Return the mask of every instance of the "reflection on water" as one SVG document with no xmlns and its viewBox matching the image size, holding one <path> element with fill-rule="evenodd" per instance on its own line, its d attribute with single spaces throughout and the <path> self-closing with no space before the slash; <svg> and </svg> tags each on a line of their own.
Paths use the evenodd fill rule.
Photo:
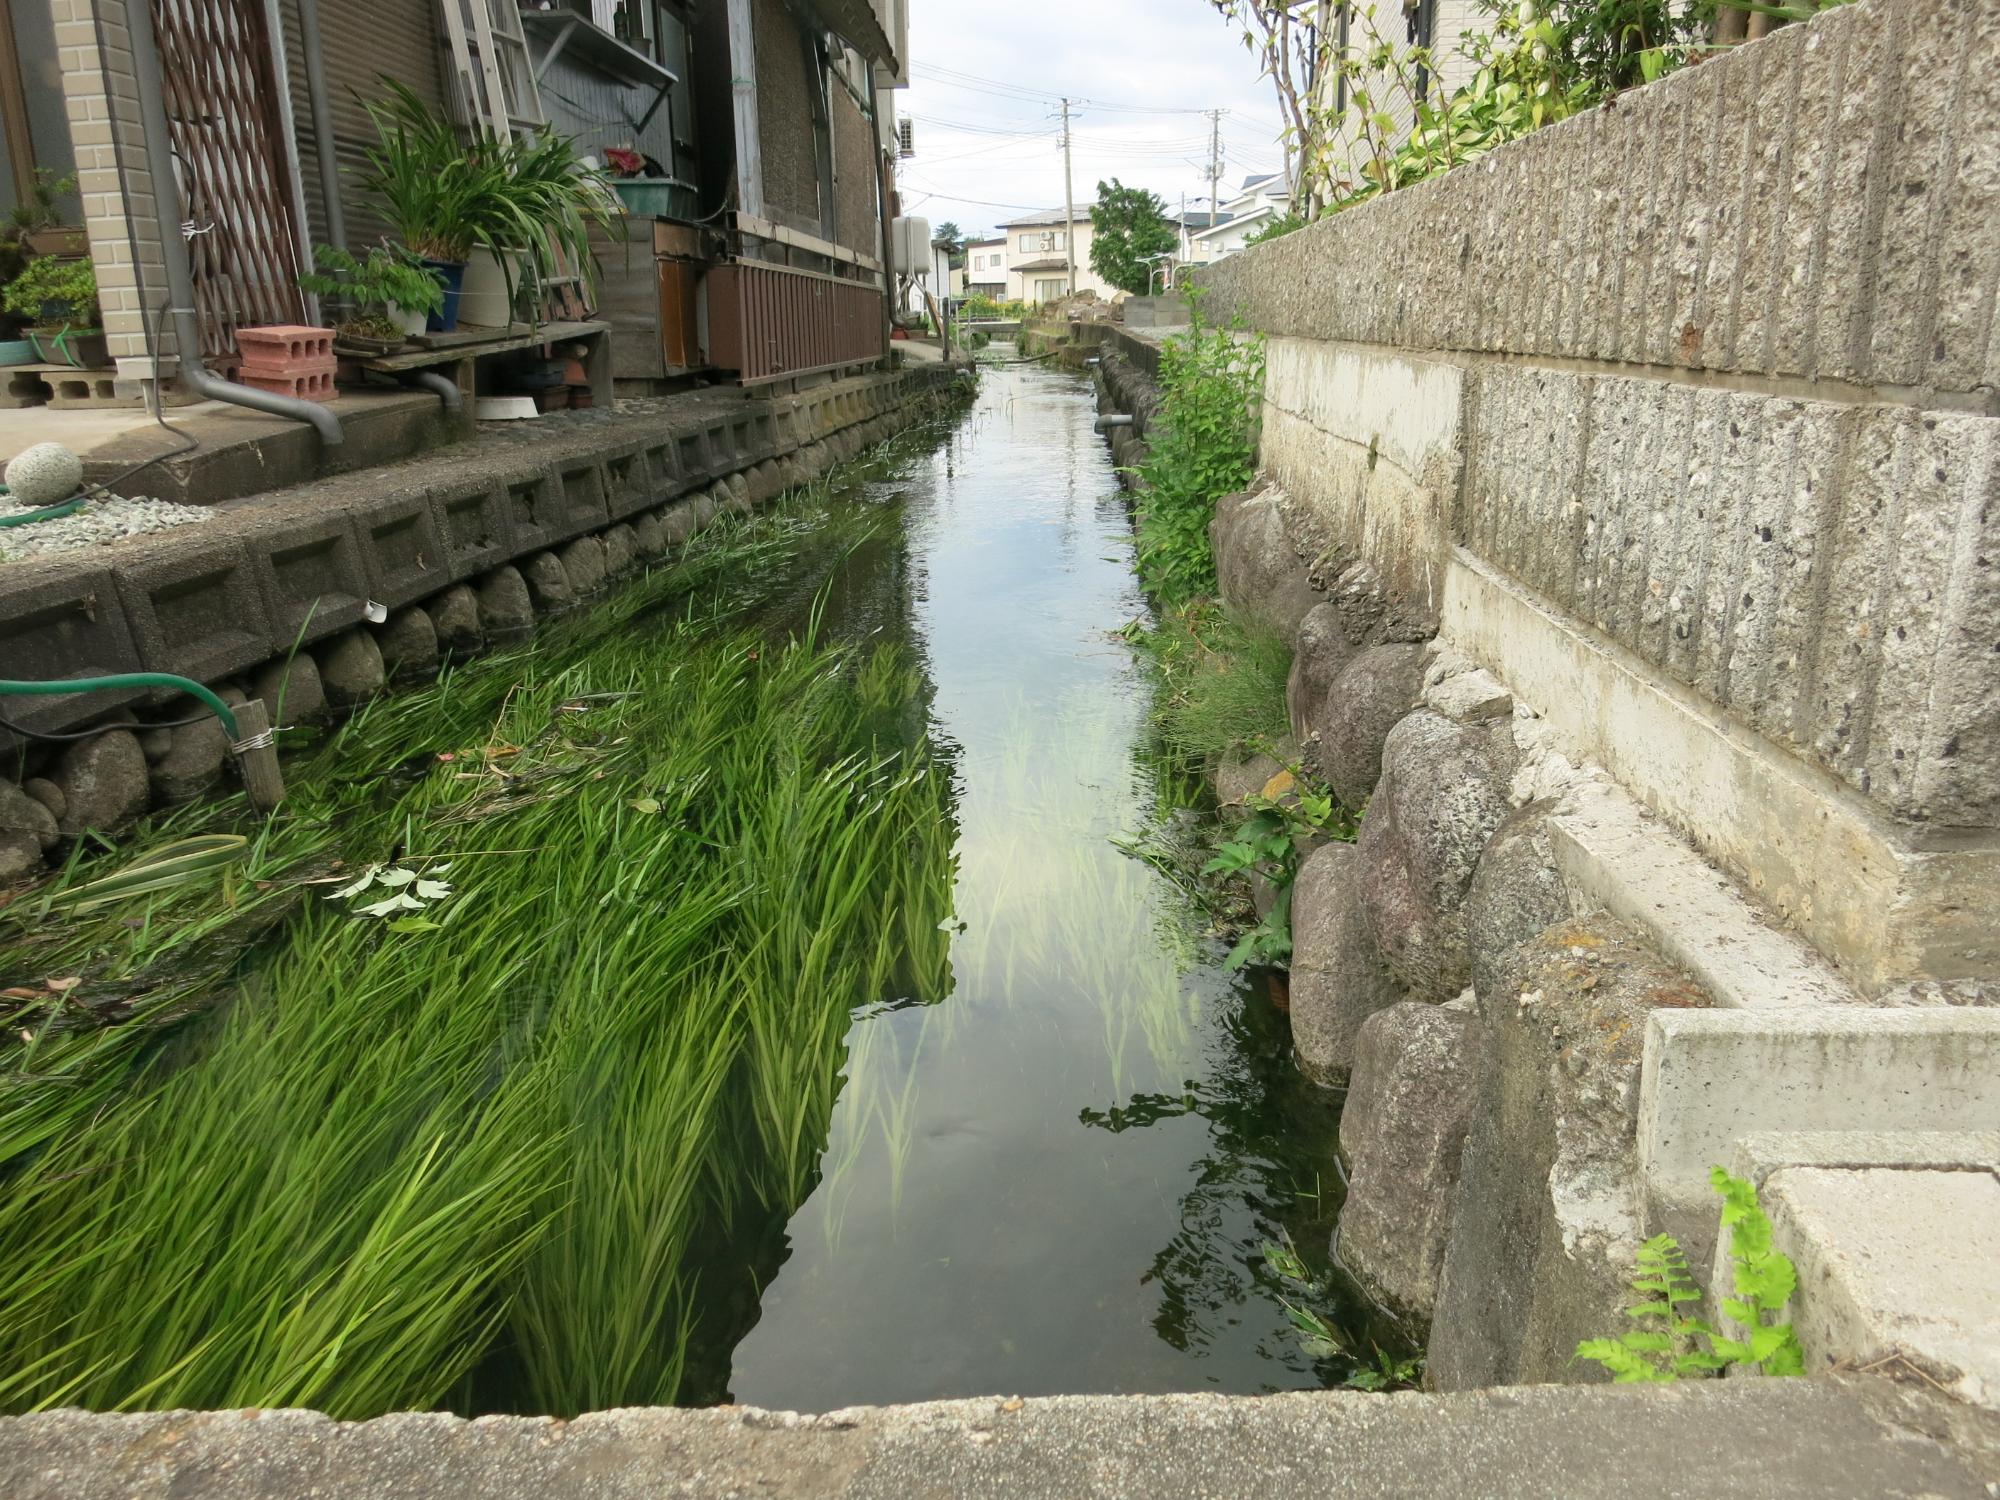
<svg viewBox="0 0 2000 1500">
<path fill-rule="evenodd" d="M 1169 810 L 1146 756 L 1146 681 L 1114 630 L 1146 608 L 1135 582 L 1129 526 L 1087 386 L 1054 371 L 1017 365 L 988 369 L 976 409 L 934 453 L 904 461 L 875 497 L 905 506 L 906 540 L 884 563 L 894 587 L 844 590 L 833 607 L 867 630 L 905 629 L 933 684 L 933 734 L 952 749 L 960 830 L 950 997 L 935 1006 L 885 1004 L 854 1017 L 846 1075 L 816 1190 L 787 1226 L 756 1325 L 734 1349 L 729 1394 L 746 1404 L 801 1409 L 976 1394 L 1279 1389 L 1319 1385 L 1341 1371 L 1302 1354 L 1259 1246 L 1288 1228 L 1309 1258 L 1322 1253 L 1338 1202 L 1334 1100 L 1297 1080 L 1283 1017 L 1221 966 L 1223 953 L 1172 883 L 1112 843 Z M 892 623 L 867 598 L 901 599 L 908 618 Z"/>
</svg>

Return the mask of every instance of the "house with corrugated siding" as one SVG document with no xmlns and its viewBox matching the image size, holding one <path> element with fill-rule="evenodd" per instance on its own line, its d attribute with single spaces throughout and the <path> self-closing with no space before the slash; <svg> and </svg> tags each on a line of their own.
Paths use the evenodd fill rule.
<svg viewBox="0 0 2000 1500">
<path fill-rule="evenodd" d="M 171 381 L 189 359 L 227 373 L 238 327 L 317 321 L 320 309 L 296 282 L 321 243 L 363 251 L 388 232 L 380 210 L 359 187 L 365 151 L 377 136 L 365 106 L 392 78 L 474 140 L 479 134 L 553 129 L 596 163 L 623 152 L 643 165 L 618 191 L 626 212 L 596 246 L 594 274 L 548 292 L 539 315 L 610 324 L 610 359 L 620 382 L 660 382 L 703 371 L 758 384 L 836 372 L 881 359 L 887 350 L 888 227 L 893 208 L 893 91 L 907 81 L 905 0 L 103 0 L 50 0 L 68 142 L 48 143 L 49 122 L 35 119 L 35 150 L 61 162 L 67 144 L 78 172 L 80 225 L 97 270 L 108 350 L 121 382 Z M 164 111 L 176 184 L 171 202 L 156 205 L 146 132 L 149 93 Z M 201 348 L 183 349 L 170 308 L 169 256 L 186 263 Z"/>
</svg>

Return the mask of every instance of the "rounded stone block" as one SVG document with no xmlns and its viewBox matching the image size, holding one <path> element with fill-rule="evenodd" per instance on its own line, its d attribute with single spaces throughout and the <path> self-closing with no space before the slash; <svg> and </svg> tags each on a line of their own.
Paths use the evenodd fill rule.
<svg viewBox="0 0 2000 1500">
<path fill-rule="evenodd" d="M 1417 702 L 1422 692 L 1424 647 L 1413 643 L 1390 643 L 1361 650 L 1339 670 L 1325 696 L 1313 727 L 1321 773 L 1344 806 L 1358 810 L 1367 804 L 1381 775 L 1383 746 L 1392 728 Z"/>
<path fill-rule="evenodd" d="M 73 837 L 90 829 L 108 835 L 122 830 L 147 809 L 150 798 L 148 767 L 135 734 L 118 729 L 69 745 L 58 759 L 52 778 L 62 790 L 66 807 L 59 831 Z"/>
<path fill-rule="evenodd" d="M 1383 774 L 1363 822 L 1358 845 L 1362 863 L 1363 907 L 1386 966 L 1412 998 L 1440 1002 L 1453 998 L 1472 980 L 1464 900 L 1486 843 L 1510 811 L 1506 791 L 1513 768 L 1497 748 L 1507 729 L 1463 726 L 1426 709 L 1399 720 L 1383 750 Z"/>
<path fill-rule="evenodd" d="M 573 607 L 576 601 L 576 593 L 562 561 L 553 553 L 541 552 L 529 559 L 522 573 L 536 612 L 543 615 L 563 613 Z"/>
<path fill-rule="evenodd" d="M 510 565 L 497 569 L 482 580 L 478 590 L 478 602 L 481 625 L 487 634 L 496 639 L 515 639 L 532 631 L 535 621 L 535 611 L 531 589 L 520 570 Z"/>
<path fill-rule="evenodd" d="M 1290 981 L 1290 1017 L 1295 1055 L 1302 1072 L 1316 1082 L 1334 1087 L 1346 1082 L 1354 1063 L 1357 1034 L 1367 1018 L 1405 998 L 1386 971 L 1361 907 L 1362 862 L 1356 846 L 1336 841 L 1311 852 L 1301 864 L 1293 886 L 1291 912 L 1293 947 Z"/>
<path fill-rule="evenodd" d="M 315 653 L 321 680 L 329 703 L 338 710 L 354 709 L 384 689 L 387 676 L 381 650 L 372 634 L 365 629 L 357 628 L 345 632 L 320 646 Z"/>
<path fill-rule="evenodd" d="M 434 622 L 426 610 L 417 605 L 394 612 L 377 633 L 377 641 L 387 674 L 397 682 L 425 682 L 436 675 L 440 658 L 440 644 Z"/>
<path fill-rule="evenodd" d="M 440 651 L 452 657 L 476 654 L 484 645 L 485 628 L 477 593 L 469 585 L 459 584 L 445 591 L 429 602 L 428 608 Z"/>
</svg>

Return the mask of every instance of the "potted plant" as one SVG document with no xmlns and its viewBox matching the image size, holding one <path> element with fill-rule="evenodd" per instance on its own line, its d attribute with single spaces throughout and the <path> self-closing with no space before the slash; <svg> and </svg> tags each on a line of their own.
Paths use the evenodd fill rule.
<svg viewBox="0 0 2000 1500">
<path fill-rule="evenodd" d="M 380 140 L 368 150 L 364 185 L 379 198 L 399 237 L 445 278 L 445 306 L 431 324 L 438 328 L 456 327 L 469 259 L 481 260 L 474 292 L 485 291 L 489 305 L 481 313 L 506 324 L 524 271 L 543 279 L 569 268 L 590 279 L 589 222 L 612 223 L 614 202 L 601 171 L 579 160 L 568 140 L 545 128 L 533 136 L 463 143 L 456 128 L 396 80 L 381 79 L 387 98 L 367 106 Z"/>
<path fill-rule="evenodd" d="M 0 301 L 7 310 L 31 321 L 29 333 L 43 362 L 92 369 L 109 365 L 108 348 L 101 328 L 94 265 L 87 259 L 35 258 L 8 285 Z"/>
<path fill-rule="evenodd" d="M 16 205 L 9 215 L 5 227 L 5 236 L 32 254 L 74 257 L 87 254 L 89 244 L 84 230 L 64 226 L 62 200 L 76 194 L 78 183 L 75 173 L 59 176 L 46 169 L 37 169 L 26 200 Z"/>
<path fill-rule="evenodd" d="M 637 216 L 667 215 L 674 212 L 674 198 L 681 185 L 636 149 L 616 147 L 605 149 L 606 173 L 611 186 L 627 213 Z"/>
<path fill-rule="evenodd" d="M 444 285 L 421 257 L 402 247 L 378 245 L 359 258 L 337 247 L 321 245 L 314 252 L 318 270 L 298 277 L 301 288 L 346 303 L 347 313 L 333 326 L 342 341 L 396 345 L 425 330 L 429 317 L 442 311 L 445 298 Z"/>
<path fill-rule="evenodd" d="M 501 175 L 492 162 L 467 151 L 452 124 L 431 110 L 404 85 L 384 77 L 388 99 L 365 104 L 379 140 L 364 153 L 368 166 L 362 185 L 377 197 L 398 237 L 439 278 L 443 291 L 442 305 L 426 321 L 434 332 L 456 328 L 466 260 L 479 241 L 482 206 L 496 191 Z"/>
</svg>

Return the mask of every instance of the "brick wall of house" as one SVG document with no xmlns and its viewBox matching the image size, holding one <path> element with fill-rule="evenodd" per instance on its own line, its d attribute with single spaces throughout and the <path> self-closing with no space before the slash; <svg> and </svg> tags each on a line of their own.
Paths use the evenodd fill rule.
<svg viewBox="0 0 2000 1500">
<path fill-rule="evenodd" d="M 151 377 L 154 372 L 145 330 L 148 317 L 156 324 L 168 293 L 151 193 L 124 0 L 50 0 L 90 251 L 97 270 L 101 304 L 110 351 L 125 378 Z M 164 368 L 171 370 L 172 335 L 162 331 Z M 121 152 L 126 166 L 122 184 L 118 167 Z M 142 316 L 142 297 L 150 312 Z"/>
</svg>

